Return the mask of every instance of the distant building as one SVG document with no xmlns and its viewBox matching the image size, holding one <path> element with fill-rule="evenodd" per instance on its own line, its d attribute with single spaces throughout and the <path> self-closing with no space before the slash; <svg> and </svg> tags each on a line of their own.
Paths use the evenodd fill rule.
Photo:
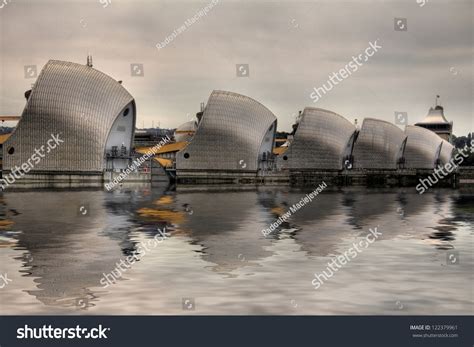
<svg viewBox="0 0 474 347">
<path fill-rule="evenodd" d="M 45 65 L 31 91 L 27 95 L 27 102 L 17 127 L 3 145 L 3 173 L 16 170 L 34 154 L 35 150 L 45 146 L 52 134 L 59 135 L 64 142 L 51 152 L 45 154 L 28 174 L 33 175 L 75 174 L 82 175 L 101 174 L 107 170 L 115 171 L 125 169 L 129 164 L 136 117 L 135 100 L 119 82 L 92 67 L 92 60 L 88 57 L 88 63 L 84 65 L 63 61 L 51 60 Z"/>
<path fill-rule="evenodd" d="M 187 142 L 191 141 L 191 140 L 195 133 L 197 128 L 198 123 L 196 120 L 192 120 L 182 124 L 176 129 L 174 133 L 174 137 L 176 142 L 181 142 L 185 141 Z"/>
<path fill-rule="evenodd" d="M 415 124 L 415 125 L 432 131 L 437 134 L 443 139 L 450 142 L 452 133 L 453 124 L 452 122 L 448 122 L 444 115 L 444 110 L 442 106 L 436 104 L 435 108 L 431 107 L 426 117 L 422 121 Z"/>
<path fill-rule="evenodd" d="M 134 147 L 142 147 L 149 146 L 151 147 L 159 143 L 163 138 L 167 136 L 171 137 L 174 131 L 170 129 L 156 128 L 146 128 L 144 129 L 136 129 L 134 135 Z"/>
</svg>

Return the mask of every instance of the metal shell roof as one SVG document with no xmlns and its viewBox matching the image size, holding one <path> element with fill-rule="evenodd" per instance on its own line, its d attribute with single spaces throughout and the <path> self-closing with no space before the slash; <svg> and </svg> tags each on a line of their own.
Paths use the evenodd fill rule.
<svg viewBox="0 0 474 347">
<path fill-rule="evenodd" d="M 450 143 L 444 140 L 442 140 L 442 146 L 439 157 L 441 165 L 445 165 L 449 162 L 451 161 L 455 147 Z"/>
<path fill-rule="evenodd" d="M 283 157 L 278 157 L 278 162 L 283 168 L 296 169 L 334 169 L 338 170 L 342 169 L 344 152 L 348 142 L 355 130 L 355 126 L 343 117 L 333 112 L 318 108 L 306 107 L 303 112 L 293 140 Z"/>
<path fill-rule="evenodd" d="M 397 157 L 400 153 L 401 146 L 406 137 L 403 131 L 393 124 L 385 121 L 371 118 L 366 118 L 363 122 L 362 126 L 354 146 L 353 154 L 354 160 L 354 168 L 363 169 L 397 169 Z"/>
<path fill-rule="evenodd" d="M 445 117 L 443 108 L 442 108 L 438 106 L 438 107 L 435 108 L 431 107 L 426 117 L 420 122 L 416 124 L 449 124 L 449 123 Z"/>
<path fill-rule="evenodd" d="M 225 170 L 256 171 L 260 147 L 270 126 L 275 128 L 276 118 L 273 113 L 260 103 L 246 96 L 226 91 L 213 91 L 204 110 L 203 116 L 192 140 L 188 146 L 177 154 L 176 170 Z"/>
<path fill-rule="evenodd" d="M 415 169 L 434 169 L 436 161 L 438 149 L 443 141 L 436 133 L 422 127 L 416 126 L 406 126 L 405 132 L 408 137 L 404 154 L 405 160 L 405 167 Z"/>
<path fill-rule="evenodd" d="M 15 152 L 11 156 L 4 151 L 4 169 L 8 170 L 27 161 L 33 153 L 48 141 L 52 134 L 58 134 L 65 141 L 33 167 L 37 171 L 102 171 L 104 167 L 105 147 L 108 135 L 114 121 L 121 111 L 129 104 L 133 102 L 133 97 L 115 80 L 101 72 L 86 65 L 54 60 L 50 60 L 43 68 L 33 88 L 17 127 L 13 134 L 4 144 L 4 150 L 13 147 Z M 135 117 L 134 111 L 129 115 Z"/>
<path fill-rule="evenodd" d="M 176 141 L 178 142 L 187 141 L 189 142 L 192 138 L 196 130 L 197 126 L 197 125 L 196 121 L 192 120 L 182 124 L 175 130 L 174 135 Z"/>
</svg>

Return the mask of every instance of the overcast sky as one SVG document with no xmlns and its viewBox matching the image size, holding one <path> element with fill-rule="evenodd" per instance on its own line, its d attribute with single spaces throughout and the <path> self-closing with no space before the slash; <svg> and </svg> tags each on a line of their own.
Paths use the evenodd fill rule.
<svg viewBox="0 0 474 347">
<path fill-rule="evenodd" d="M 439 93 L 447 119 L 454 122 L 454 134 L 463 135 L 474 130 L 473 97 L 473 1 L 450 0 L 356 1 L 238 1 L 220 0 L 208 14 L 189 27 L 165 47 L 159 50 L 155 46 L 211 1 L 134 1 L 130 0 L 50 1 L 32 1 L 13 0 L 0 9 L 0 45 L 1 53 L 0 92 L 0 115 L 20 115 L 25 104 L 24 93 L 35 80 L 24 77 L 24 65 L 37 65 L 38 72 L 49 59 L 85 63 L 88 50 L 93 54 L 94 67 L 118 80 L 123 80 L 123 85 L 136 99 L 138 111 L 137 127 L 148 126 L 175 127 L 191 118 L 214 89 L 227 90 L 250 96 L 268 107 L 278 118 L 279 130 L 289 131 L 297 112 L 309 105 L 336 111 L 350 120 L 374 117 L 394 122 L 394 111 L 407 112 L 409 125 L 422 120 Z M 375 40 L 383 47 L 352 75 L 336 86 L 315 104 L 309 96 L 313 88 L 321 86 L 332 72 L 337 71 Z M 131 77 L 131 63 L 144 64 L 144 77 Z M 394 31 L 394 17 L 407 19 L 407 31 Z M 249 77 L 236 77 L 236 64 L 249 64 Z"/>
</svg>

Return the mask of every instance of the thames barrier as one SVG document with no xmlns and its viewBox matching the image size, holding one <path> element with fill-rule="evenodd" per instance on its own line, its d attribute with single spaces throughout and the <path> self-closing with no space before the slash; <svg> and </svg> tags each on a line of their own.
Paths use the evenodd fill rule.
<svg viewBox="0 0 474 347">
<path fill-rule="evenodd" d="M 168 181 L 183 184 L 311 184 L 322 181 L 337 185 L 369 185 L 414 186 L 448 166 L 454 168 L 436 182 L 439 186 L 457 187 L 464 182 L 472 182 L 473 170 L 458 168 L 463 158 L 449 141 L 453 125 L 445 119 L 443 106 L 432 107 L 424 120 L 414 125 L 406 125 L 404 131 L 392 123 L 374 118 L 365 118 L 360 127 L 339 114 L 321 108 L 307 107 L 298 114 L 291 133 L 284 138 L 277 138 L 277 117 L 265 106 L 252 98 L 229 91 L 214 90 L 193 120 L 177 127 L 171 140 L 157 147 L 139 146 L 134 143 L 137 108 L 134 98 L 119 82 L 92 67 L 92 57 L 88 56 L 86 65 L 52 59 L 45 65 L 31 89 L 25 93 L 26 105 L 17 125 L 13 132 L 4 136 L 2 147 L 2 183 L 14 186 L 29 185 L 66 187 L 73 186 L 102 186 L 119 179 L 124 182 L 151 182 Z M 59 134 L 64 141 L 54 149 L 41 155 L 34 165 L 24 166 L 40 148 L 44 148 L 51 134 Z M 147 161 L 140 159 L 141 154 L 149 153 Z M 13 184 L 7 177 L 17 178 Z"/>
</svg>

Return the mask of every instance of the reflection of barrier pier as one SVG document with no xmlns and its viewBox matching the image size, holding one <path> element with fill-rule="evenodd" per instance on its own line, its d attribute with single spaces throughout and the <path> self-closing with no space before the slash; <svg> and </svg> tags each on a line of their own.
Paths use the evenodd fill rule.
<svg viewBox="0 0 474 347">
<path fill-rule="evenodd" d="M 458 183 L 461 186 L 465 186 L 469 185 L 470 186 L 474 186 L 474 166 L 469 166 L 471 167 L 460 167 L 458 177 L 457 175 Z"/>
<path fill-rule="evenodd" d="M 416 170 L 414 169 L 410 170 L 407 169 L 403 170 L 355 170 L 338 172 L 318 171 L 295 171 L 290 174 L 290 180 L 292 184 L 301 185 L 314 184 L 323 181 L 329 182 L 334 185 L 363 186 L 414 186 L 418 184 L 420 179 L 424 179 L 433 174 L 433 170 L 422 169 Z M 454 173 L 445 177 L 437 183 L 438 187 L 459 187 L 459 175 Z"/>
<path fill-rule="evenodd" d="M 339 186 L 377 186 L 396 187 L 413 186 L 418 185 L 421 179 L 426 179 L 433 174 L 433 170 L 421 169 L 406 170 L 363 170 L 341 171 L 314 171 L 310 170 L 302 171 L 284 171 L 269 173 L 264 176 L 246 175 L 236 175 L 230 172 L 209 175 L 208 172 L 203 172 L 201 178 L 195 175 L 191 177 L 178 177 L 177 182 L 183 184 L 227 184 L 256 185 L 260 184 L 307 185 L 311 185 L 318 184 L 323 181 L 328 182 L 328 184 Z M 464 168 L 460 170 L 444 177 L 435 186 L 442 187 L 456 188 L 467 185 L 474 184 L 474 168 Z"/>
</svg>

